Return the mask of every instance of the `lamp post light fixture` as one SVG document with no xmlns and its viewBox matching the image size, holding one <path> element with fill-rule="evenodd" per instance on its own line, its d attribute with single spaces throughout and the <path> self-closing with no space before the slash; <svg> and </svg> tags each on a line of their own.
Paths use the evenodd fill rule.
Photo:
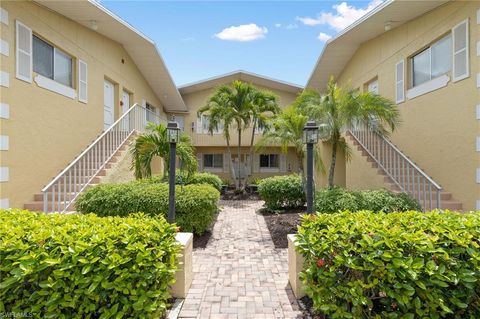
<svg viewBox="0 0 480 319">
<path fill-rule="evenodd" d="M 170 145 L 169 172 L 169 198 L 168 221 L 170 223 L 175 223 L 175 188 L 176 154 L 176 145 L 179 141 L 180 137 L 180 129 L 177 122 L 168 122 L 167 127 L 167 139 Z"/>
<path fill-rule="evenodd" d="M 307 177 L 306 193 L 307 203 L 307 213 L 314 213 L 313 200 L 313 146 L 318 143 L 319 135 L 319 128 L 314 121 L 308 121 L 303 129 L 303 141 L 306 145 L 307 151 Z"/>
</svg>

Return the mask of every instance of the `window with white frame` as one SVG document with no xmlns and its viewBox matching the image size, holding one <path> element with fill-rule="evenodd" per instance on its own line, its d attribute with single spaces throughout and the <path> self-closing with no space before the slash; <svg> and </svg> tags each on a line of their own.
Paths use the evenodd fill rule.
<svg viewBox="0 0 480 319">
<path fill-rule="evenodd" d="M 452 68 L 452 38 L 451 33 L 448 34 L 411 58 L 412 82 L 410 87 L 415 87 L 438 77 L 450 72 Z"/>
<path fill-rule="evenodd" d="M 146 114 L 146 118 L 147 122 L 155 122 L 156 120 L 156 108 L 150 104 L 146 102 L 145 107 L 147 110 Z"/>
<path fill-rule="evenodd" d="M 280 168 L 279 154 L 260 154 L 259 158 L 260 160 L 260 167 L 261 169 L 266 168 Z"/>
<path fill-rule="evenodd" d="M 204 154 L 203 157 L 203 167 L 209 169 L 207 168 L 218 169 L 223 169 L 223 154 Z"/>
<path fill-rule="evenodd" d="M 33 71 L 45 77 L 53 80 L 68 87 L 73 87 L 73 58 L 61 50 L 53 46 L 35 35 L 32 36 L 33 60 Z"/>
<path fill-rule="evenodd" d="M 210 117 L 209 115 L 203 114 L 198 117 L 197 122 L 198 128 L 197 133 L 207 134 L 209 133 Z M 213 134 L 220 134 L 223 130 L 223 124 L 221 123 L 220 122 L 217 128 L 213 130 Z"/>
</svg>

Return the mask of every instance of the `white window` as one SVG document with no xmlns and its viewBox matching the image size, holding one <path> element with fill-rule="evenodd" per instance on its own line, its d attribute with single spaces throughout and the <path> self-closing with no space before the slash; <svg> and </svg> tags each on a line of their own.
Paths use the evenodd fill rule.
<svg viewBox="0 0 480 319">
<path fill-rule="evenodd" d="M 438 77 L 447 73 L 452 69 L 452 40 L 451 33 L 447 35 L 424 50 L 411 58 L 412 68 L 412 88 Z"/>
<path fill-rule="evenodd" d="M 203 167 L 206 168 L 210 168 L 223 169 L 223 154 L 204 154 L 203 157 Z"/>
<path fill-rule="evenodd" d="M 146 114 L 146 118 L 147 122 L 156 122 L 156 108 L 150 104 L 146 102 L 145 107 L 147 111 Z"/>
<path fill-rule="evenodd" d="M 404 70 L 404 60 L 400 60 L 396 65 L 396 103 L 400 103 L 405 101 L 404 82 L 405 73 Z"/>
<path fill-rule="evenodd" d="M 25 25 L 20 22 L 21 21 L 16 21 L 16 77 L 21 80 L 29 82 L 32 82 L 32 30 Z"/>
<path fill-rule="evenodd" d="M 468 19 L 455 26 L 452 30 L 453 38 L 453 81 L 458 81 L 467 78 L 469 75 L 469 43 L 468 39 L 469 35 L 468 28 Z"/>
<path fill-rule="evenodd" d="M 68 87 L 73 87 L 73 58 L 59 49 L 53 46 L 34 35 L 32 36 L 33 51 L 33 71 L 45 77 L 53 80 Z"/>
<path fill-rule="evenodd" d="M 209 115 L 203 114 L 197 119 L 197 126 L 198 124 L 197 133 L 208 134 L 209 134 L 209 123 L 210 125 Z M 217 128 L 213 130 L 213 134 L 221 134 L 223 130 L 223 124 L 221 123 L 220 122 Z"/>
<path fill-rule="evenodd" d="M 260 154 L 260 168 L 278 168 L 280 167 L 279 154 Z"/>
<path fill-rule="evenodd" d="M 378 88 L 378 79 L 375 79 L 371 81 L 367 84 L 367 91 L 373 93 L 377 94 L 379 93 Z"/>
</svg>

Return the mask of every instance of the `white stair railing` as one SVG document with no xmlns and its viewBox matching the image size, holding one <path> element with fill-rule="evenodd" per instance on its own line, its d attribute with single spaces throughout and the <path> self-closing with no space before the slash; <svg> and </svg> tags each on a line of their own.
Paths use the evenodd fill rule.
<svg viewBox="0 0 480 319">
<path fill-rule="evenodd" d="M 134 134 L 145 132 L 148 121 L 158 124 L 166 121 L 153 112 L 138 104 L 135 104 L 105 131 L 58 175 L 46 186 L 42 189 L 43 197 L 43 208 L 44 212 L 64 212 L 70 209 L 72 205 L 80 193 L 88 186 L 99 171 L 103 169 L 108 162 L 125 142 Z"/>
<path fill-rule="evenodd" d="M 442 187 L 439 185 L 412 161 L 392 143 L 387 139 L 363 124 L 356 124 L 349 128 L 349 133 L 355 139 L 401 191 L 409 194 L 419 202 L 424 211 L 431 210 L 435 208 L 441 208 L 441 197 Z"/>
</svg>

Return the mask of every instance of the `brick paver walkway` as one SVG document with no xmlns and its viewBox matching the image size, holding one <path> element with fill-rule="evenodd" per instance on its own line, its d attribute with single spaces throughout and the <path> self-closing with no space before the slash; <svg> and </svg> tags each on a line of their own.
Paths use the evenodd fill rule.
<svg viewBox="0 0 480 319">
<path fill-rule="evenodd" d="M 195 249 L 193 255 L 193 264 L 194 278 L 191 288 L 180 313 L 181 318 L 303 318 L 288 282 L 287 249 L 275 249 L 265 222 L 262 216 L 254 212 L 261 207 L 262 202 L 256 201 L 224 201 L 219 204 L 223 207 L 219 215 L 209 242 L 206 249 Z"/>
</svg>

